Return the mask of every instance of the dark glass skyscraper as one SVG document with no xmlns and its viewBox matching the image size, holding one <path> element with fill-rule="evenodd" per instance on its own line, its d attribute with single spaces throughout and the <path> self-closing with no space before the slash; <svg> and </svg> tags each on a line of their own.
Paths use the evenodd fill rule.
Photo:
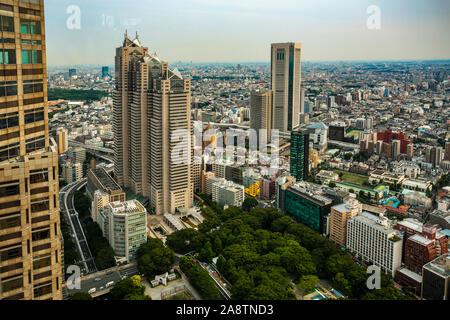
<svg viewBox="0 0 450 320">
<path fill-rule="evenodd" d="M 291 176 L 295 177 L 297 181 L 302 181 L 308 179 L 309 169 L 309 134 L 308 130 L 299 130 L 291 133 L 291 139 L 290 172 Z"/>
</svg>

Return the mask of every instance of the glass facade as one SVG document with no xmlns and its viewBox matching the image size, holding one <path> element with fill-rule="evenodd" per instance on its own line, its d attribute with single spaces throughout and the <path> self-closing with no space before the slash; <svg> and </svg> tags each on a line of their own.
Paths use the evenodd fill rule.
<svg viewBox="0 0 450 320">
<path fill-rule="evenodd" d="M 309 135 L 308 131 L 300 131 L 296 132 L 292 132 L 291 139 L 290 172 L 291 176 L 295 177 L 297 181 L 303 181 L 308 178 L 309 170 Z"/>
<path fill-rule="evenodd" d="M 293 216 L 298 221 L 304 224 L 314 230 L 322 234 L 324 231 L 324 218 L 326 214 L 330 212 L 331 206 L 331 202 L 326 204 L 320 204 L 317 202 L 303 197 L 288 189 L 285 194 L 285 212 L 289 215 Z"/>
</svg>

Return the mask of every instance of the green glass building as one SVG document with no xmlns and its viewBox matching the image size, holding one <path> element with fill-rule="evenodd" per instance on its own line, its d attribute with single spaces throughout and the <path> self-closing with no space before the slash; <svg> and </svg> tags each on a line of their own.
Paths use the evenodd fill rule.
<svg viewBox="0 0 450 320">
<path fill-rule="evenodd" d="M 291 144 L 290 149 L 291 153 L 290 158 L 290 175 L 294 177 L 298 181 L 304 181 L 308 178 L 309 170 L 309 130 L 299 130 L 291 133 Z"/>
<path fill-rule="evenodd" d="M 326 220 L 325 218 L 330 212 L 332 204 L 332 200 L 320 195 L 315 194 L 306 190 L 293 185 L 286 190 L 285 197 L 285 213 L 292 216 L 298 221 L 304 224 L 314 230 L 322 234 L 326 232 Z"/>
</svg>

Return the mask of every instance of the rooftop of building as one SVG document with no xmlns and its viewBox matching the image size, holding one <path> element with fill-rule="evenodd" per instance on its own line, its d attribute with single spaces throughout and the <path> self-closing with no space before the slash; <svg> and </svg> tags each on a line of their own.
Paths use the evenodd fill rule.
<svg viewBox="0 0 450 320">
<path fill-rule="evenodd" d="M 439 274 L 444 277 L 450 277 L 450 254 L 446 254 L 439 257 L 424 265 L 424 268 L 427 269 L 431 270 Z"/>
<path fill-rule="evenodd" d="M 145 208 L 139 201 L 135 200 L 130 200 L 128 201 L 121 202 L 119 201 L 113 202 L 109 204 L 110 210 L 115 214 L 125 214 L 123 215 L 129 214 L 142 213 L 147 212 Z"/>
<path fill-rule="evenodd" d="M 339 204 L 332 207 L 335 210 L 342 213 L 348 212 L 352 210 L 354 210 L 358 208 L 359 204 L 358 202 L 347 202 L 345 203 Z"/>
<path fill-rule="evenodd" d="M 423 225 L 424 224 L 419 221 L 415 219 L 411 218 L 407 218 L 403 220 L 398 222 L 397 224 L 405 227 L 416 231 L 420 233 L 422 232 Z"/>
<path fill-rule="evenodd" d="M 302 181 L 293 184 L 288 188 L 296 192 L 313 200 L 317 201 L 322 205 L 327 205 L 332 203 L 332 200 L 327 197 L 319 194 L 323 193 L 323 192 L 320 185 L 317 185 Z"/>
<path fill-rule="evenodd" d="M 114 191 L 118 190 L 122 190 L 122 189 L 112 177 L 108 174 L 104 168 L 96 168 L 98 169 L 91 170 L 103 186 L 109 190 Z"/>
<path fill-rule="evenodd" d="M 408 238 L 408 240 L 413 241 L 422 245 L 427 246 L 433 243 L 434 241 L 427 238 L 419 234 L 416 234 Z"/>
<path fill-rule="evenodd" d="M 408 277 L 419 283 L 422 283 L 422 276 L 406 268 L 401 268 L 396 271 L 402 273 Z"/>
<path fill-rule="evenodd" d="M 396 238 L 398 241 L 398 239 L 402 239 L 403 237 L 400 232 L 392 228 L 391 222 L 388 218 L 381 215 L 377 215 L 364 211 L 363 212 L 354 218 L 349 221 L 356 220 L 358 220 L 363 222 L 382 232 L 387 235 L 393 234 Z"/>
</svg>

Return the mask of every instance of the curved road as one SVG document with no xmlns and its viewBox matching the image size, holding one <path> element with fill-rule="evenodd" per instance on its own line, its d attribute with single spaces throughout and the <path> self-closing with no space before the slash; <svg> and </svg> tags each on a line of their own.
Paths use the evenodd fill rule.
<svg viewBox="0 0 450 320">
<path fill-rule="evenodd" d="M 92 273 L 97 272 L 97 268 L 89 248 L 82 226 L 80 222 L 78 213 L 75 209 L 74 202 L 74 192 L 82 188 L 87 183 L 87 179 L 82 179 L 71 184 L 63 188 L 60 193 L 62 200 L 61 212 L 65 215 L 66 219 L 69 223 L 72 230 L 76 244 L 86 273 Z"/>
</svg>

